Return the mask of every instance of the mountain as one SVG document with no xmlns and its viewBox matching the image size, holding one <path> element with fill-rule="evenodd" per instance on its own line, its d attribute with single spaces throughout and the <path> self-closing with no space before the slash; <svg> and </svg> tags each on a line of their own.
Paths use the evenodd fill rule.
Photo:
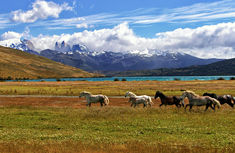
<svg viewBox="0 0 235 153">
<path fill-rule="evenodd" d="M 144 54 L 141 52 L 118 53 L 110 51 L 97 52 L 91 51 L 84 45 L 79 44 L 75 44 L 71 47 L 69 44 L 64 41 L 55 43 L 54 50 L 46 49 L 48 50 L 43 50 L 39 52 L 35 52 L 33 44 L 28 40 L 25 40 L 11 44 L 11 46 L 9 42 L 6 46 L 23 50 L 29 53 L 43 56 L 50 59 L 58 62 L 85 70 L 91 72 L 100 72 L 108 74 L 111 71 L 117 71 L 140 70 L 146 70 L 162 68 L 179 68 L 186 67 L 194 65 L 202 65 L 209 64 L 215 62 L 220 61 L 220 59 L 201 59 L 187 54 L 176 52 L 163 51 L 155 50 L 151 50 Z"/>
<path fill-rule="evenodd" d="M 112 76 L 204 76 L 223 75 L 235 75 L 235 58 L 231 59 L 229 59 L 221 61 L 206 65 L 196 66 L 192 66 L 184 68 L 170 69 L 157 69 L 151 70 L 135 71 L 115 72 L 110 72 L 109 75 Z"/>
<path fill-rule="evenodd" d="M 56 42 L 55 45 L 55 50 L 61 52 L 67 52 L 71 51 L 70 45 L 66 44 L 65 41 L 61 41 L 63 42 L 61 43 Z"/>
<path fill-rule="evenodd" d="M 109 71 L 118 71 L 137 70 L 141 70 L 161 68 L 177 68 L 190 66 L 195 65 L 202 65 L 212 63 L 221 60 L 217 59 L 202 59 L 186 54 L 178 53 L 174 53 L 154 54 L 149 56 L 145 55 L 125 53 L 105 52 L 98 53 L 94 52 L 80 52 L 82 51 L 74 52 L 65 52 L 63 53 L 52 50 L 44 50 L 40 52 L 40 55 L 46 57 L 55 61 L 59 62 L 79 68 L 90 72 L 99 71 L 105 73 L 109 73 Z"/>
<path fill-rule="evenodd" d="M 94 77 L 95 75 L 96 74 L 89 73 L 82 70 L 53 61 L 44 57 L 39 56 L 30 54 L 22 51 L 10 48 L 2 47 L 0 45 L 0 76 L 1 78 L 5 78 L 10 77 L 14 79 L 17 78 L 27 78 L 31 79 L 42 78 L 55 78 L 76 77 Z"/>
</svg>

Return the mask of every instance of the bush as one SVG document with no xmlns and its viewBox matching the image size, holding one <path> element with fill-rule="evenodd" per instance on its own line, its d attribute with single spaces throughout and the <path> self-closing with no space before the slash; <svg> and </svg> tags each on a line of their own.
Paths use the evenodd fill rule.
<svg viewBox="0 0 235 153">
<path fill-rule="evenodd" d="M 231 77 L 230 80 L 235 80 L 235 77 Z"/>
<path fill-rule="evenodd" d="M 226 80 L 222 77 L 220 77 L 216 80 Z"/>
<path fill-rule="evenodd" d="M 119 79 L 118 78 L 114 78 L 114 81 L 119 81 Z"/>
<path fill-rule="evenodd" d="M 61 81 L 61 79 L 57 78 L 56 80 L 57 82 Z"/>
<path fill-rule="evenodd" d="M 175 81 L 180 81 L 180 79 L 178 78 L 174 78 Z"/>
<path fill-rule="evenodd" d="M 122 81 L 128 81 L 124 78 L 122 78 Z"/>
</svg>

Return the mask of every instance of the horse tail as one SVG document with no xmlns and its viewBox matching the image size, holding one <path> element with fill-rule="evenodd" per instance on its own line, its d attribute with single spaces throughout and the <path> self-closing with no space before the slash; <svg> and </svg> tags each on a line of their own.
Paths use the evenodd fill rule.
<svg viewBox="0 0 235 153">
<path fill-rule="evenodd" d="M 151 107 L 154 103 L 152 101 L 151 97 L 148 97 L 147 101 L 148 99 L 148 103 Z"/>
<path fill-rule="evenodd" d="M 210 98 L 213 103 L 213 104 L 217 105 L 218 110 L 221 106 L 220 102 L 216 99 L 214 98 Z"/>
<path fill-rule="evenodd" d="M 104 95 L 104 101 L 105 105 L 108 105 L 109 104 L 109 100 L 107 96 Z"/>
</svg>

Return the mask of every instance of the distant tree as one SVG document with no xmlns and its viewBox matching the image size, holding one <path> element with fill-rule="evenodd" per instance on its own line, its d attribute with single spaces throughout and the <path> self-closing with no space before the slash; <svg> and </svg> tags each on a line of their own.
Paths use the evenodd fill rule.
<svg viewBox="0 0 235 153">
<path fill-rule="evenodd" d="M 235 77 L 231 77 L 230 80 L 235 80 Z"/>
<path fill-rule="evenodd" d="M 174 78 L 175 81 L 180 81 L 180 78 Z"/>
<path fill-rule="evenodd" d="M 124 78 L 123 77 L 121 81 L 128 81 Z"/>
<path fill-rule="evenodd" d="M 13 77 L 9 76 L 8 75 L 7 80 L 12 80 L 12 78 Z"/>
<path fill-rule="evenodd" d="M 114 81 L 119 81 L 119 79 L 118 78 L 114 78 Z"/>
<path fill-rule="evenodd" d="M 226 80 L 222 77 L 220 77 L 216 80 Z"/>
</svg>

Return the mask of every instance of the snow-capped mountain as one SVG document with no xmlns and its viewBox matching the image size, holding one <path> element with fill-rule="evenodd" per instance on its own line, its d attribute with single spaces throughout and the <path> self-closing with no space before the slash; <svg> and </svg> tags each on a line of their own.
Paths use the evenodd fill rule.
<svg viewBox="0 0 235 153">
<path fill-rule="evenodd" d="M 10 39 L 8 40 L 0 41 L 0 45 L 6 47 L 8 47 L 24 51 L 28 51 L 31 50 L 33 51 L 35 49 L 33 43 L 30 41 L 25 39 L 23 40 L 14 39 Z"/>
<path fill-rule="evenodd" d="M 49 49 L 40 51 L 41 52 L 35 52 L 33 43 L 28 40 L 22 40 L 20 41 L 12 40 L 12 42 L 5 42 L 5 44 L 1 41 L 0 45 L 13 48 L 22 50 L 34 54 L 40 55 L 53 60 L 59 62 L 79 68 L 92 72 L 96 71 L 100 71 L 104 73 L 108 71 L 116 71 L 137 70 L 141 70 L 161 68 L 178 68 L 190 66 L 195 65 L 202 65 L 209 64 L 214 62 L 221 61 L 218 59 L 202 59 L 186 54 L 177 52 L 165 51 L 153 50 L 135 51 L 131 51 L 123 53 L 119 52 L 106 51 L 98 52 L 90 51 L 85 45 L 77 44 L 71 46 L 64 41 L 60 42 L 56 42 L 55 45 L 54 50 Z"/>
</svg>

